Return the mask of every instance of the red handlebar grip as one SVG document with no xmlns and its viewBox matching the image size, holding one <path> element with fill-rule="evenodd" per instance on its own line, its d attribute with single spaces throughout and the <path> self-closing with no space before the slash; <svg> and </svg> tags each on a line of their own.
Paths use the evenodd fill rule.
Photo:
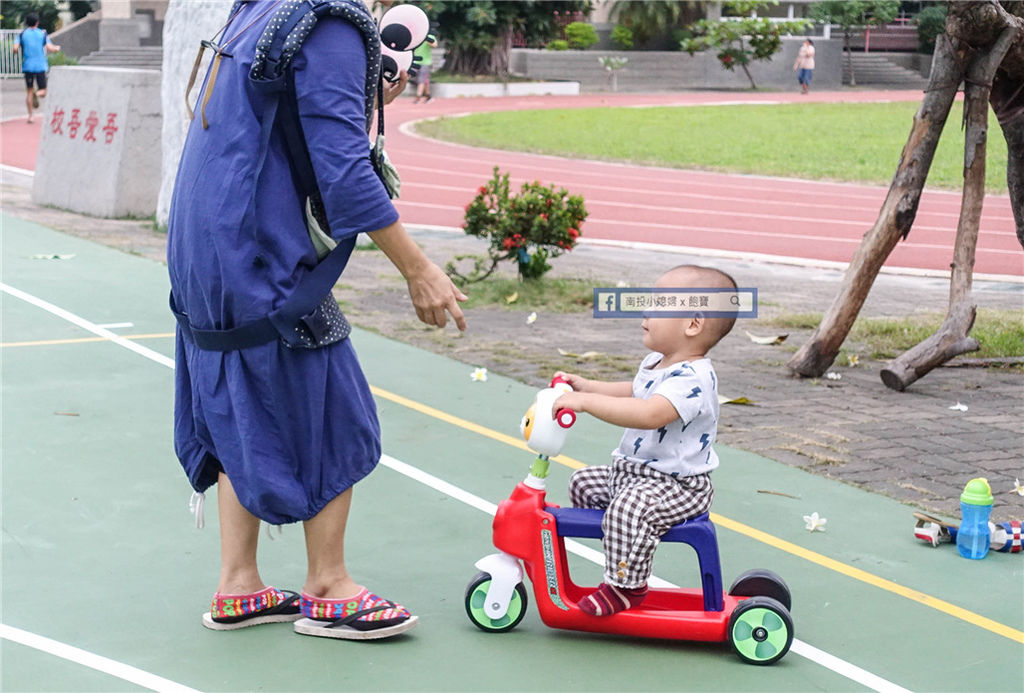
<svg viewBox="0 0 1024 693">
<path fill-rule="evenodd" d="M 556 414 L 557 424 L 563 428 L 569 428 L 576 422 L 576 414 L 573 410 L 566 408 L 562 408 Z"/>
<path fill-rule="evenodd" d="M 559 384 L 563 384 L 570 385 L 571 389 L 571 385 L 568 380 L 561 376 L 556 376 L 552 379 L 549 387 L 553 387 Z"/>
</svg>

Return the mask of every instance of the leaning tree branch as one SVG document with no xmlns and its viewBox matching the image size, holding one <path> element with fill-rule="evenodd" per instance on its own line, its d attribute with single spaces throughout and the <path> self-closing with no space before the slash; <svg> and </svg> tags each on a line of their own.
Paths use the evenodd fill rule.
<svg viewBox="0 0 1024 693">
<path fill-rule="evenodd" d="M 850 262 L 839 291 L 815 332 L 786 365 L 793 373 L 806 377 L 820 377 L 832 363 L 853 324 L 882 265 L 899 240 L 907 237 L 914 221 L 924 184 L 944 125 L 964 74 L 963 59 L 966 50 L 945 35 L 936 45 L 929 83 L 920 107 L 914 117 L 913 125 L 888 193 L 873 227 L 866 234 Z"/>
<path fill-rule="evenodd" d="M 976 307 L 971 299 L 972 278 L 979 227 L 985 192 L 985 176 L 989 96 L 996 71 L 1019 32 L 1015 26 L 1007 26 L 989 50 L 974 52 L 966 76 L 964 119 L 966 123 L 964 161 L 964 180 L 961 208 L 954 248 L 950 288 L 949 307 L 945 321 L 934 334 L 892 361 L 880 374 L 884 384 L 893 389 L 901 391 L 939 365 L 960 354 L 978 350 L 980 346 L 977 340 L 968 336 L 976 316 Z"/>
</svg>

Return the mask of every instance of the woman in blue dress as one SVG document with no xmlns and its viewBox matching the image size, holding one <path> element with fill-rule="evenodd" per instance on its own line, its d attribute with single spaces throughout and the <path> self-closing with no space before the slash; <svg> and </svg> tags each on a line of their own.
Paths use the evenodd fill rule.
<svg viewBox="0 0 1024 693">
<path fill-rule="evenodd" d="M 350 639 L 387 637 L 409 629 L 417 620 L 406 609 L 375 595 L 351 578 L 344 564 L 343 541 L 354 484 L 373 470 L 380 457 L 379 430 L 374 402 L 347 335 L 347 325 L 328 293 L 317 312 L 323 330 L 313 335 L 297 324 L 304 339 L 287 343 L 281 338 L 240 348 L 199 346 L 201 333 L 220 334 L 261 321 L 281 306 L 321 259 L 306 223 L 306 201 L 279 124 L 265 131 L 267 96 L 254 89 L 249 76 L 263 31 L 278 12 L 300 4 L 294 0 L 238 3 L 220 36 L 216 69 L 207 75 L 179 166 L 168 228 L 168 258 L 173 307 L 179 320 L 176 348 L 175 449 L 193 487 L 199 494 L 217 483 L 222 565 L 217 590 L 203 624 L 218 631 L 276 621 L 294 621 L 297 632 Z M 357 234 L 366 232 L 405 277 L 418 318 L 429 325 L 444 326 L 450 314 L 461 331 L 466 324 L 458 302 L 466 298 L 408 236 L 371 161 L 367 125 L 380 58 L 353 20 L 363 21 L 361 3 L 341 0 L 342 16 L 322 16 L 291 60 L 295 101 L 330 237 L 324 242 L 350 253 Z M 309 568 L 301 596 L 265 585 L 256 566 L 256 550 L 260 519 L 273 524 L 304 522 Z M 403 78 L 376 96 L 387 103 L 406 85 Z"/>
</svg>

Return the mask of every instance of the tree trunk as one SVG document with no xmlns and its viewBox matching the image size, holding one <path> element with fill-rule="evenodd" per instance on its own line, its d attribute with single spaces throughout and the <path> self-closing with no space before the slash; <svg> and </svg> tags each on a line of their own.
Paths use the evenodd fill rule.
<svg viewBox="0 0 1024 693">
<path fill-rule="evenodd" d="M 905 239 L 914 221 L 922 190 L 945 122 L 963 76 L 963 48 L 954 45 L 950 39 L 944 37 L 937 41 L 928 88 L 918 111 L 887 196 L 876 221 L 856 251 L 848 267 L 840 290 L 815 332 L 786 365 L 795 374 L 807 377 L 820 377 L 833 362 L 854 321 L 881 266 L 901 238 Z"/>
<path fill-rule="evenodd" d="M 948 314 L 942 325 L 933 335 L 892 361 L 881 373 L 882 383 L 900 392 L 934 368 L 960 354 L 980 349 L 977 339 L 967 337 L 976 317 L 976 308 L 970 297 L 977 239 L 984 197 L 989 96 L 994 75 L 1017 33 L 1016 28 L 1006 28 L 990 50 L 977 52 L 971 59 L 966 76 L 964 119 L 966 123 L 964 161 L 964 182 L 960 214 L 954 248 Z"/>
<path fill-rule="evenodd" d="M 756 90 L 756 85 L 752 76 L 747 66 L 747 62 L 741 62 L 741 67 L 743 70 L 751 85 L 751 90 Z M 747 60 L 747 50 L 742 37 L 740 37 L 740 53 L 744 56 L 743 60 Z"/>
<path fill-rule="evenodd" d="M 999 123 L 1007 145 L 1007 185 L 1016 227 L 1016 236 L 1024 249 L 1024 75 L 1014 79 L 1001 70 L 994 81 L 991 97 L 991 104 Z"/>
<path fill-rule="evenodd" d="M 740 65 L 747 77 L 750 82 L 752 90 L 756 90 L 756 85 L 753 78 L 746 65 Z"/>
<path fill-rule="evenodd" d="M 509 71 L 512 34 L 510 28 L 502 31 L 491 48 L 481 48 L 473 44 L 453 43 L 449 45 L 445 65 L 445 71 L 452 74 L 506 76 Z"/>
<path fill-rule="evenodd" d="M 847 64 L 850 80 L 850 86 L 856 86 L 852 57 L 851 38 L 851 34 L 849 30 L 844 32 L 844 41 L 847 58 Z"/>
<path fill-rule="evenodd" d="M 510 54 L 512 43 L 512 35 L 511 28 L 507 28 L 503 30 L 491 52 L 491 57 L 489 74 L 504 76 L 509 75 L 510 58 Z"/>
</svg>

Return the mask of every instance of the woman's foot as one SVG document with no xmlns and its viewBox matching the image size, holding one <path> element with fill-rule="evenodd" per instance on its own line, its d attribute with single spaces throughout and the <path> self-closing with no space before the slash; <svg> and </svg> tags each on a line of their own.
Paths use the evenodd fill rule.
<svg viewBox="0 0 1024 693">
<path fill-rule="evenodd" d="M 419 619 L 401 605 L 382 598 L 362 587 L 359 592 L 346 599 L 321 599 L 303 593 L 301 604 L 303 618 L 295 622 L 294 630 L 301 634 L 341 639 L 362 640 L 386 638 L 405 632 L 414 626 Z"/>
<path fill-rule="evenodd" d="M 232 630 L 269 623 L 292 622 L 302 617 L 300 610 L 300 596 L 296 593 L 271 587 L 267 587 L 254 593 L 236 594 L 216 593 L 213 598 L 210 611 L 202 616 L 203 625 L 213 630 Z"/>
</svg>

